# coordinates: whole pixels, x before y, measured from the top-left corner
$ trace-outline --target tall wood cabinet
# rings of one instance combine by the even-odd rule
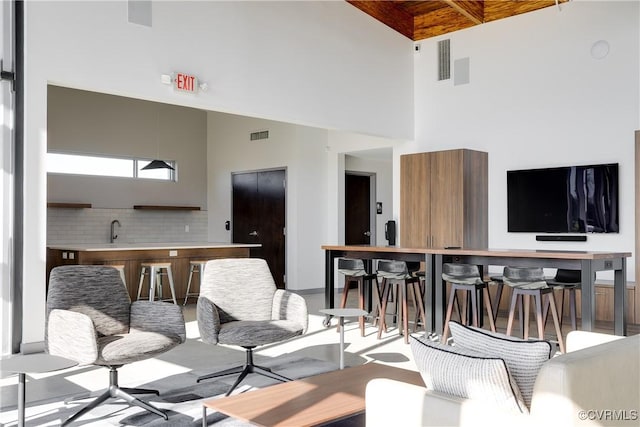
[[[402,155],[400,161],[400,243],[403,247],[428,248],[460,247],[465,248],[486,248],[488,244],[488,153],[465,149],[452,150]]]

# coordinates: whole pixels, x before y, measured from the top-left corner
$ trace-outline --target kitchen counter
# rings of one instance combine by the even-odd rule
[[[165,243],[121,243],[81,244],[54,244],[47,247],[47,281],[52,268],[62,265],[89,264],[98,265],[124,265],[125,281],[131,300],[136,299],[140,279],[141,263],[146,262],[171,262],[177,300],[183,300],[186,293],[191,261],[196,261],[224,258],[250,257],[252,248],[260,248],[261,244],[240,244],[217,242],[167,242]],[[192,282],[190,292],[197,293],[199,289],[199,277],[195,275]],[[163,286],[164,296],[168,298],[169,286]],[[148,291],[147,278],[142,291],[144,296]]]
[[[203,248],[251,248],[260,247],[260,244],[241,244],[214,242],[171,242],[167,243],[107,243],[85,244],[57,244],[48,246],[49,249],[72,251],[111,251],[134,250],[190,249]]]

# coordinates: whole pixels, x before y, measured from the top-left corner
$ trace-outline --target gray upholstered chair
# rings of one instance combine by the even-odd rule
[[[281,289],[277,289],[267,263],[263,259],[247,258],[210,260],[206,264],[197,305],[197,320],[202,342],[213,344],[237,345],[246,349],[246,364],[199,377],[197,381],[233,374],[240,374],[227,393],[228,396],[249,373],[256,373],[285,382],[291,379],[273,372],[268,368],[255,365],[253,361],[253,349],[258,346],[283,341],[304,333],[308,325],[308,316],[306,302],[301,296]]]
[[[45,343],[48,353],[77,361],[81,365],[97,365],[109,368],[109,389],[65,421],[62,425],[70,423],[110,398],[119,398],[168,419],[167,415],[155,407],[133,396],[135,394],[159,394],[156,390],[125,388],[118,385],[118,368],[126,364],[150,358],[167,351],[186,340],[184,319],[180,307],[170,303],[142,301],[131,302],[118,270],[110,266],[73,265],[56,267],[51,271],[48,290]]]

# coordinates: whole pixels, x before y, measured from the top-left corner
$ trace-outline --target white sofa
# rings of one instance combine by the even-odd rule
[[[366,427],[411,426],[546,426],[640,426],[640,335],[622,338],[610,335],[580,331],[571,331],[566,338],[567,352],[545,362],[536,380],[529,414],[517,414],[499,410],[481,403],[428,390],[422,387],[387,379],[375,379],[368,383],[366,390]]]

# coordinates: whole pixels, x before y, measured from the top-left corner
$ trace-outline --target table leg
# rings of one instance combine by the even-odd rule
[[[435,288],[433,305],[434,315],[434,325],[436,334],[442,334],[444,326],[443,310],[445,293],[444,290],[444,282],[442,279],[443,254],[436,254],[434,257],[434,265],[433,272],[434,270],[433,284]]]
[[[207,420],[206,422],[207,416],[207,407],[203,405],[202,418],[202,427],[207,427]]]
[[[583,260],[581,263],[581,273],[582,283],[581,302],[582,306],[581,321],[581,329],[587,331],[592,331],[593,327],[593,320],[595,317],[595,273],[592,268],[592,264],[590,260]]]
[[[626,258],[621,258],[621,268],[614,271],[614,334],[617,335],[626,336],[627,332],[626,317],[625,317],[627,293],[626,288]]]
[[[433,255],[429,254],[425,254],[425,283],[424,302],[426,322],[425,329],[428,336],[438,332],[435,331],[434,322],[435,297],[434,295],[435,283],[434,279],[435,275],[433,269],[435,264]]]
[[[26,373],[19,373],[18,394],[18,427],[24,427],[25,423],[25,410],[26,388],[25,390],[26,382]]]
[[[344,317],[342,316],[337,316],[339,317],[340,331],[340,370],[344,369]]]

